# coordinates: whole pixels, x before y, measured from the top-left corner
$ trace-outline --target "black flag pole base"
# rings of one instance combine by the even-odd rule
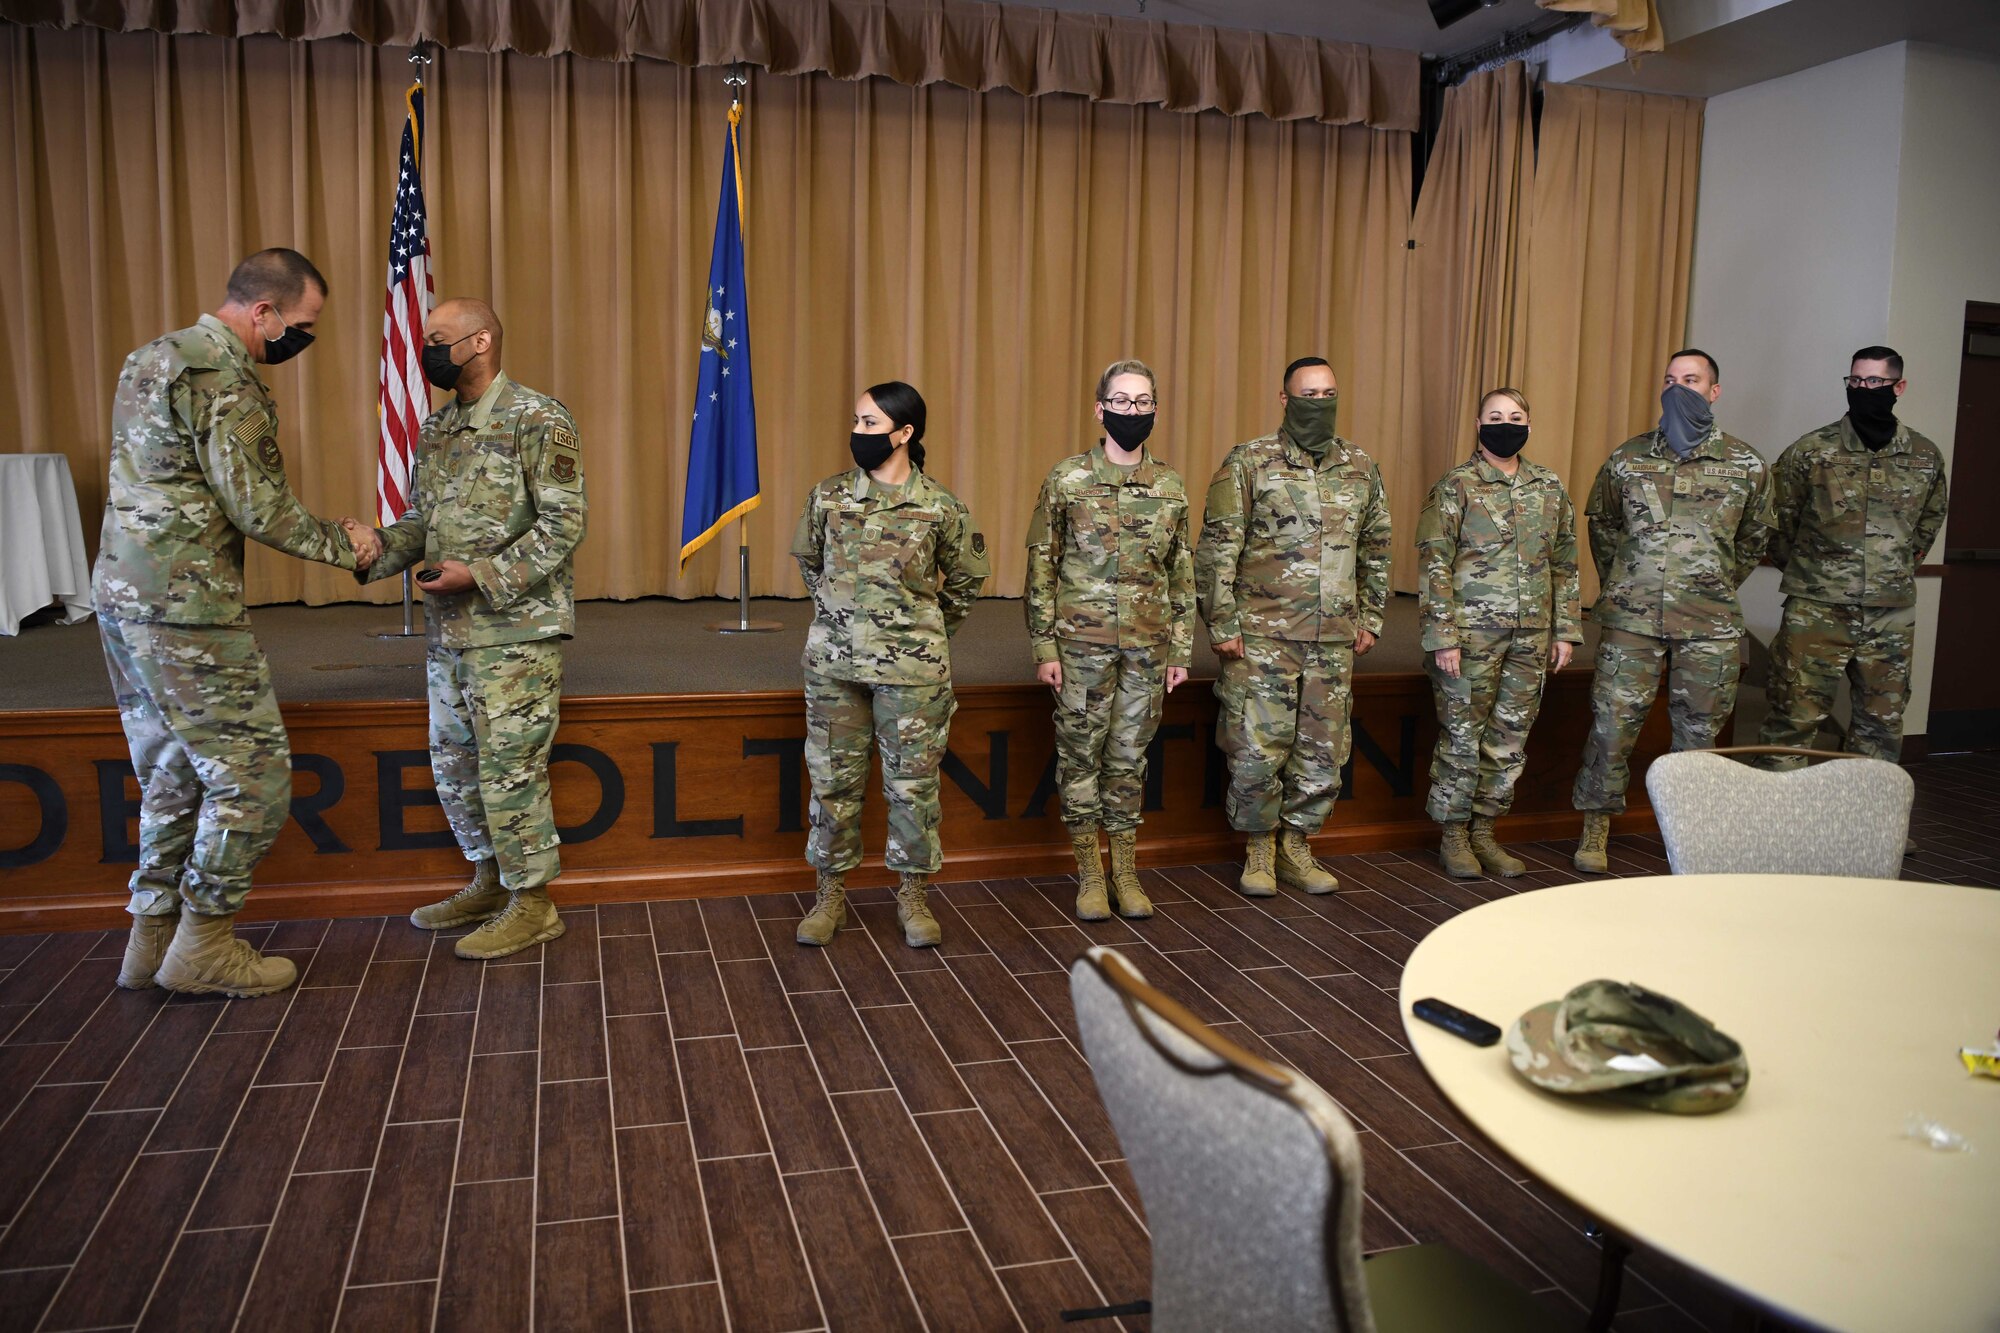
[[[739,545],[739,615],[736,620],[712,622],[704,626],[709,631],[724,634],[768,633],[784,629],[783,623],[772,620],[752,620],[749,615],[749,550],[747,545]]]
[[[411,575],[405,571],[403,578],[402,624],[400,628],[365,632],[364,637],[379,639],[395,639],[415,637],[422,637],[426,634],[419,617],[413,617]]]

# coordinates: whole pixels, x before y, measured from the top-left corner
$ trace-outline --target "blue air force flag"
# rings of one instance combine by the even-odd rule
[[[731,108],[702,332],[681,530],[680,563],[683,568],[692,555],[729,523],[760,503],[749,340],[745,302],[742,220],[743,191],[738,171],[737,128],[742,115],[740,105]]]

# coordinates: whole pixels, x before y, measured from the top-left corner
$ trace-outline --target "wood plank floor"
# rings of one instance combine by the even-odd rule
[[[1484,900],[1570,880],[1567,843],[1517,848],[1537,869],[1516,882],[1445,880],[1427,853],[1340,858],[1340,894],[1244,901],[1222,865],[1146,872],[1159,912],[1150,922],[1077,925],[1066,879],[948,884],[939,894],[943,948],[904,949],[884,890],[863,892],[852,925],[824,952],[791,942],[801,900],[789,895],[611,905],[566,911],[566,938],[499,964],[469,964],[400,919],[289,922],[245,933],[300,964],[300,987],[259,1001],[193,1000],[114,988],[122,932],[0,937],[0,1329],[567,1329],[1054,1328],[1060,1309],[1140,1298],[1148,1288],[1148,1244],[1132,1182],[1078,1049],[1064,967],[1091,940],[1127,947],[1152,979],[1245,1045],[1297,1066],[1332,1092],[1365,1131],[1368,1248],[1442,1240],[1475,1254],[1580,1323],[1598,1259],[1579,1218],[1531,1182],[1439,1101],[1401,1038],[1395,990],[1403,958],[1432,925]],[[1919,763],[1913,877],[2000,887],[2000,756],[1978,754]],[[1737,1315],[1726,1296],[1655,1256],[1635,1258],[1617,1328],[1640,1332],[1728,1326]],[[1615,840],[1618,873],[1664,873],[1657,840]]]

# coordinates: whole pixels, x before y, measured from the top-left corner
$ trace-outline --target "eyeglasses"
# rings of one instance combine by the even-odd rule
[[[1290,396],[1311,400],[1336,398],[1339,391],[1335,388],[1327,388],[1325,389],[1311,389],[1303,390]]]
[[[1873,376],[1864,377],[1850,375],[1842,378],[1846,387],[1858,389],[1864,388],[1873,390],[1892,385],[1900,381],[1896,379]]]
[[[1142,395],[1135,398],[1121,393],[1099,401],[1118,414],[1151,413],[1157,408],[1157,399],[1150,395]]]

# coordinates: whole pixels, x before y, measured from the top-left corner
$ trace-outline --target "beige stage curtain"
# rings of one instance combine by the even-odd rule
[[[1686,342],[1703,104],[1698,100],[1551,84],[1545,91],[1525,287],[1527,305],[1524,389],[1533,403],[1536,457],[1562,474],[1580,510],[1600,465],[1616,445],[1657,422],[1666,358]],[[1583,561],[1585,602],[1595,595],[1596,580],[1587,555]]]
[[[750,308],[766,501],[750,518],[753,593],[803,594],[787,550],[800,499],[814,480],[846,466],[850,408],[858,388],[892,376],[914,382],[930,401],[931,472],[968,502],[995,555],[990,595],[1021,591],[1027,516],[1046,468],[1089,442],[1094,374],[1114,358],[1138,355],[1158,368],[1164,403],[1156,444],[1199,491],[1229,445],[1274,427],[1281,366],[1309,351],[1333,360],[1345,391],[1343,430],[1378,454],[1393,492],[1430,483],[1400,459],[1410,138],[1398,132],[932,86],[755,75],[746,126]],[[232,262],[260,245],[293,244],[315,259],[334,287],[315,348],[266,374],[279,399],[288,466],[299,493],[321,514],[371,512],[387,216],[408,73],[402,52],[346,38],[304,42],[0,26],[0,145],[16,185],[0,214],[0,420],[15,423],[14,448],[68,453],[95,547],[113,383],[128,350],[214,305]],[[718,74],[664,63],[447,51],[432,71],[426,172],[439,293],[488,295],[506,320],[508,370],[569,404],[579,422],[593,513],[577,576],[583,597],[735,593],[734,528],[677,571],[681,487],[728,94]],[[254,548],[253,602],[354,600],[350,578]]]
[[[1029,95],[1071,92],[1097,101],[1411,130],[1418,129],[1418,54],[1308,37],[966,0],[483,0],[447,6],[431,0],[226,0],[172,4],[157,0],[0,0],[0,19],[37,25],[299,40],[351,37],[376,45],[407,47],[422,40],[450,49],[616,60],[655,59],[689,67],[745,62],[778,74],[826,73],[845,80],[879,75],[910,86],[944,82],[975,91],[1003,89]]]
[[[1446,92],[1444,112],[1414,217],[1406,416],[1412,430],[1405,452],[1415,465],[1418,484],[1391,493],[1401,587],[1414,590],[1414,532],[1429,486],[1474,449],[1476,403],[1481,392],[1522,378],[1527,309],[1524,298],[1526,238],[1534,184],[1534,140],[1527,67],[1518,61],[1471,77]]]
[[[1589,14],[1595,26],[1608,29],[1628,53],[1628,61],[1640,54],[1665,50],[1665,40],[1656,0],[1537,0],[1538,6],[1545,9]]]

